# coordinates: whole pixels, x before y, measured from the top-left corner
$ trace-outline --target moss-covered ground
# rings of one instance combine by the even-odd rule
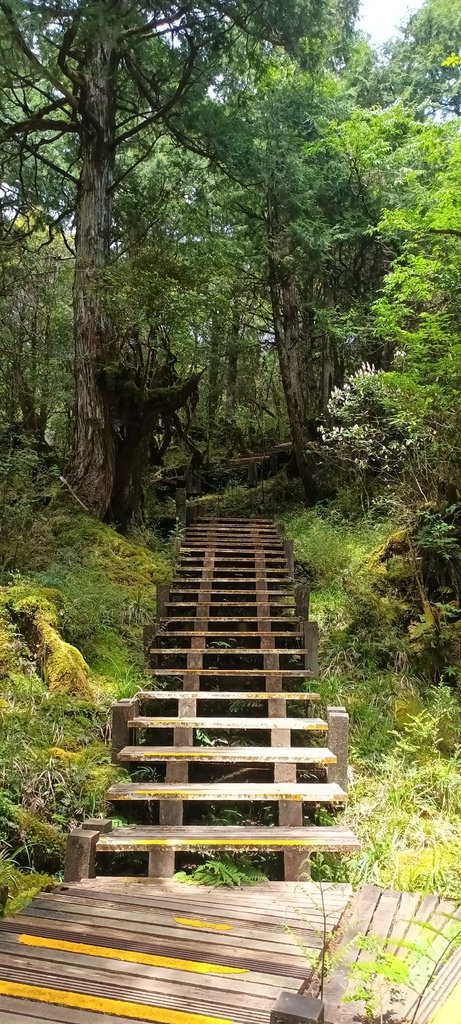
[[[5,572],[0,590],[0,892],[8,885],[11,910],[27,901],[33,893],[49,884],[62,867],[66,832],[86,816],[101,812],[105,791],[117,772],[109,762],[107,744],[111,700],[134,693],[143,681],[142,628],[155,614],[155,583],[167,581],[172,571],[168,546],[149,532],[126,538],[74,508],[60,508],[35,523],[36,544],[25,543],[24,560],[19,546],[15,573]]]

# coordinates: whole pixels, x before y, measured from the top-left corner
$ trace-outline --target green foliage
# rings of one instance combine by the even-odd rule
[[[254,885],[267,880],[265,874],[257,868],[250,858],[240,855],[234,857],[230,856],[214,858],[196,866],[191,872],[181,871],[176,873],[174,880],[190,884],[201,884],[209,886],[231,886]]]
[[[0,906],[0,918],[3,910],[10,915],[19,912],[23,906],[30,902],[32,898],[40,892],[50,890],[54,883],[53,878],[48,875],[30,871],[19,870],[12,859],[6,856],[4,852],[0,850],[0,893],[5,892],[7,896],[4,906]]]
[[[155,615],[155,582],[165,580],[170,571],[165,546],[146,532],[135,539],[126,539],[90,517],[61,507],[41,521],[41,542],[32,554],[18,542],[18,565],[28,559],[30,571],[28,578],[15,575],[0,593],[0,759],[2,766],[2,803],[0,807],[0,845],[13,864],[25,870],[53,873],[62,869],[65,833],[87,816],[93,816],[103,808],[106,790],[120,774],[109,762],[107,745],[110,702],[115,696],[127,696],[143,685],[142,660],[142,625]],[[72,659],[64,669],[56,654]],[[67,691],[72,670],[71,692],[64,692],[61,684],[65,678]],[[33,877],[26,892],[33,894]]]
[[[311,584],[311,616],[319,621],[321,644],[320,661],[324,671],[318,687],[325,703],[346,704],[351,716],[351,782],[346,820],[362,839],[362,853],[348,861],[325,854],[312,859],[312,878],[352,882],[356,887],[368,880],[387,886],[426,893],[435,891],[458,900],[461,895],[457,867],[461,841],[461,806],[459,752],[461,736],[461,714],[457,693],[446,686],[431,687],[431,665],[420,655],[408,633],[419,600],[412,565],[403,577],[405,590],[396,592],[403,579],[390,571],[393,562],[402,559],[401,553],[383,561],[383,552],[407,550],[407,531],[392,532],[392,521],[376,518],[372,511],[348,521],[333,508],[290,513],[285,519],[288,535],[295,539],[295,552]]]

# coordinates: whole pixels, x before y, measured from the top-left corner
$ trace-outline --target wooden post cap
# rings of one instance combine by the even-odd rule
[[[308,995],[300,995],[290,992],[281,992],[270,1015],[270,1024],[324,1024],[324,1003]]]
[[[101,833],[107,833],[112,831],[112,820],[109,818],[95,817],[93,818],[85,819],[80,828],[93,831],[98,831]]]

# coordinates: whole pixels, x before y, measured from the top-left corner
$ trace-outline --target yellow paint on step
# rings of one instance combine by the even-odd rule
[[[302,839],[280,839],[276,840],[255,838],[251,839],[225,838],[210,838],[204,839],[200,838],[194,839],[178,839],[171,840],[158,838],[150,839],[139,839],[129,840],[126,844],[128,848],[132,846],[154,846],[177,847],[190,845],[194,847],[199,846],[211,847],[220,845],[232,847],[237,846],[252,847],[263,846],[274,847],[304,847],[313,848],[318,845],[323,845],[323,840],[309,839],[308,843]],[[97,844],[101,850],[105,849],[104,842]],[[109,849],[114,845],[110,843],[106,848]],[[120,849],[124,844],[120,842]]]
[[[147,954],[135,951],[49,938],[24,933],[18,936],[18,940],[21,944],[31,947],[55,950],[78,954],[122,961],[131,963],[201,974],[232,975],[247,973],[246,969],[179,958]]]
[[[442,1005],[438,1007],[434,1014],[430,1017],[429,1024],[461,1024],[461,982],[458,982],[454,989]]]
[[[186,800],[191,795],[189,791],[185,791],[181,789],[177,790],[159,791],[157,788],[147,789],[141,790],[136,790],[126,793],[109,794],[109,798],[113,800],[129,800],[136,796],[146,799],[151,797],[155,798],[176,799]],[[288,797],[284,794],[280,792],[272,793],[259,793],[255,799],[264,800],[288,799],[297,802],[306,802],[303,796],[291,791]],[[211,799],[209,792],[205,787],[203,790],[197,788],[194,795],[196,799]],[[233,799],[238,800],[238,794]],[[242,789],[245,788],[243,784]]]
[[[222,923],[214,923],[198,920],[179,917],[174,918],[175,923],[187,927],[191,927],[207,929],[218,931],[227,931],[232,930],[232,926],[230,924]]]
[[[231,1020],[214,1016],[210,1016],[184,1011],[152,1006],[133,1002],[127,1002],[105,997],[100,997],[71,991],[0,980],[0,996],[29,1000],[56,1006],[68,1007],[91,1012],[128,1018],[138,1021],[153,1022],[153,1024],[235,1024]]]

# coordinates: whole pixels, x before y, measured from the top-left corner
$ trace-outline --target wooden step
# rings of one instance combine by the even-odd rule
[[[201,525],[214,526],[214,524],[226,524],[230,523],[255,526],[262,525],[268,525],[274,527],[274,520],[269,518],[253,517],[239,517],[241,516],[230,517],[224,516],[216,517],[206,516],[200,516],[193,525]],[[253,460],[256,456],[249,456],[247,457],[243,457]]]
[[[308,701],[320,701],[320,694],[315,692],[260,691],[254,692],[218,691],[156,690],[154,691],[139,691],[136,696],[141,700],[180,700],[186,697],[193,697],[198,700],[258,701],[275,700]]]
[[[216,611],[216,608],[225,607],[226,611],[232,608],[240,609],[243,608],[258,609],[258,602],[246,600],[235,601],[237,600],[227,601],[221,600],[213,602],[209,602],[204,594],[204,601],[200,593],[195,601],[187,601],[183,600],[171,601],[166,602],[166,608],[194,608],[200,604],[205,603],[210,605],[210,611]],[[259,602],[267,604],[271,607],[279,609],[280,608],[293,611],[294,607],[294,603],[286,603],[282,601],[273,600],[271,596],[271,600]]]
[[[178,581],[175,581],[175,586],[171,588],[169,596],[171,597],[176,594],[182,594],[187,597],[192,597],[193,594],[197,594],[201,601],[211,601],[211,598],[216,598],[213,604],[218,604],[223,603],[223,598],[230,596],[235,597],[237,593],[242,599],[239,603],[249,604],[247,598],[252,597],[268,600],[270,604],[274,604],[273,597],[293,598],[293,590],[269,590],[266,586],[264,590],[247,590],[241,587],[226,590],[215,588],[205,588],[200,586],[200,579],[191,587],[181,587],[177,586]],[[182,599],[176,599],[174,604],[184,604]],[[196,600],[193,604],[197,604]]]
[[[217,547],[214,545],[208,545],[202,541],[194,541],[182,546],[180,550],[181,554],[189,552],[206,551],[210,554],[210,549],[217,555],[218,553],[223,554],[228,554],[237,556],[241,553],[247,551],[255,551],[267,555],[283,555],[283,544],[273,544],[255,545],[249,542],[243,541],[232,545],[228,544]]]
[[[256,555],[247,552],[240,554],[234,553],[231,557],[216,551],[215,558],[215,563],[219,568],[220,563],[230,563],[231,570],[241,565],[245,569],[253,569],[256,559]],[[183,563],[187,567],[193,562],[203,562],[204,556],[194,551],[193,555],[183,554],[184,550],[182,547],[179,551],[177,560],[179,564]],[[279,571],[285,571],[286,561],[286,556],[281,552],[265,559],[266,562],[277,562],[282,564],[278,567]],[[223,564],[223,568],[227,567]]]
[[[264,764],[290,764],[327,765],[336,764],[336,756],[326,747],[239,747],[229,746],[223,747],[173,746],[125,746],[118,755],[118,760],[122,762],[168,762],[178,760],[185,761],[233,764],[247,763]]]
[[[331,804],[346,803],[347,795],[337,783],[236,783],[208,783],[204,784],[184,783],[116,783],[107,790],[107,799],[112,802],[125,801],[155,801],[159,800],[212,802],[219,801],[293,801],[314,804]]]
[[[242,587],[214,587],[214,580],[209,580],[210,586],[205,588],[203,584],[208,582],[208,580],[174,580],[172,588],[170,590],[170,594],[185,594],[189,595],[199,593],[202,598],[208,595],[216,597],[224,597],[228,594],[241,594],[245,597],[258,597],[262,594],[265,597],[293,597],[293,591],[288,589],[288,583],[286,590],[272,590],[268,587],[259,588],[255,589],[249,586],[253,581],[244,579]],[[283,582],[276,581],[276,586],[281,587]],[[248,585],[248,590],[245,590],[245,585]]]
[[[177,669],[173,668],[167,668],[163,669],[148,669],[146,673],[154,677],[175,676],[183,675],[186,671],[189,674],[197,674],[201,676],[223,676],[230,677],[237,676],[241,677],[256,676],[281,676],[293,678],[307,679],[311,677],[312,673],[307,670],[301,669],[266,669],[262,668],[256,669],[208,668],[182,668]]]
[[[237,630],[236,634],[228,631],[225,632],[214,630],[210,632],[203,630],[162,630],[156,635],[159,637],[208,637],[212,640],[216,637],[225,637],[238,640],[241,637],[274,637],[275,639],[281,637],[303,637],[303,630],[289,630],[289,632],[269,630],[263,630],[252,633],[245,631]],[[286,648],[279,647],[277,649],[284,653]],[[187,650],[191,648],[183,648]],[[164,617],[162,622],[165,622]],[[165,621],[170,622],[170,620]]]
[[[307,826],[300,828],[273,826],[275,827],[229,826],[133,826],[114,829],[113,832],[102,834],[97,843],[97,852],[143,852],[150,848],[161,847],[192,852],[207,849],[231,850],[236,849],[254,850],[261,849],[276,851],[293,848],[300,848],[313,851],[331,851],[354,852],[360,849],[360,844],[348,827],[328,826]]]
[[[209,582],[213,585],[217,583],[236,583],[236,577],[244,583],[254,583],[258,581],[262,583],[266,580],[270,583],[292,583],[289,573],[286,569],[272,569],[266,566],[261,570],[252,568],[231,570],[225,569],[225,574],[218,575],[219,569],[219,565],[213,565],[209,571],[213,572],[212,578]],[[195,572],[196,579],[191,578],[191,575],[187,575],[186,583],[208,583],[208,579],[204,579],[203,569],[196,570],[196,566],[192,566],[191,572]],[[228,575],[229,570],[234,574]],[[284,578],[281,580],[277,579],[280,577]],[[274,580],[270,578],[274,576]],[[183,571],[182,565],[180,568]]]
[[[244,622],[252,622],[258,619],[258,615],[251,615],[240,616],[233,615],[229,616],[221,615],[213,617],[211,621],[215,626],[218,623],[233,623],[238,626]],[[272,615],[268,617],[273,625],[282,625],[286,627],[292,623],[295,629],[287,634],[291,636],[295,633],[300,633],[300,621],[299,617],[293,616],[280,617]],[[207,616],[199,616],[191,614],[182,616],[167,616],[159,618],[160,623],[167,623],[176,625],[180,622],[191,622],[197,619],[201,620]],[[266,635],[280,635],[279,631],[273,630],[271,631],[266,631]],[[209,628],[207,635],[215,636],[220,634]],[[264,635],[255,630],[250,635]],[[230,632],[228,629],[224,635],[229,636]],[[241,635],[249,635],[242,631]],[[189,635],[196,635],[194,631]]]
[[[274,648],[270,649],[259,648],[207,647],[195,648],[191,651],[195,654],[227,656],[239,655],[261,656],[268,655],[281,655],[293,657],[298,657],[311,653],[306,649],[297,648],[287,649]],[[190,648],[172,648],[152,647],[148,652],[153,655],[163,654],[170,655],[184,655],[191,652]]]
[[[140,730],[164,728],[182,728],[236,731],[291,730],[310,732],[327,732],[327,723],[319,718],[290,718],[286,717],[262,718],[221,717],[207,716],[158,716],[137,716],[129,721],[128,728]]]

